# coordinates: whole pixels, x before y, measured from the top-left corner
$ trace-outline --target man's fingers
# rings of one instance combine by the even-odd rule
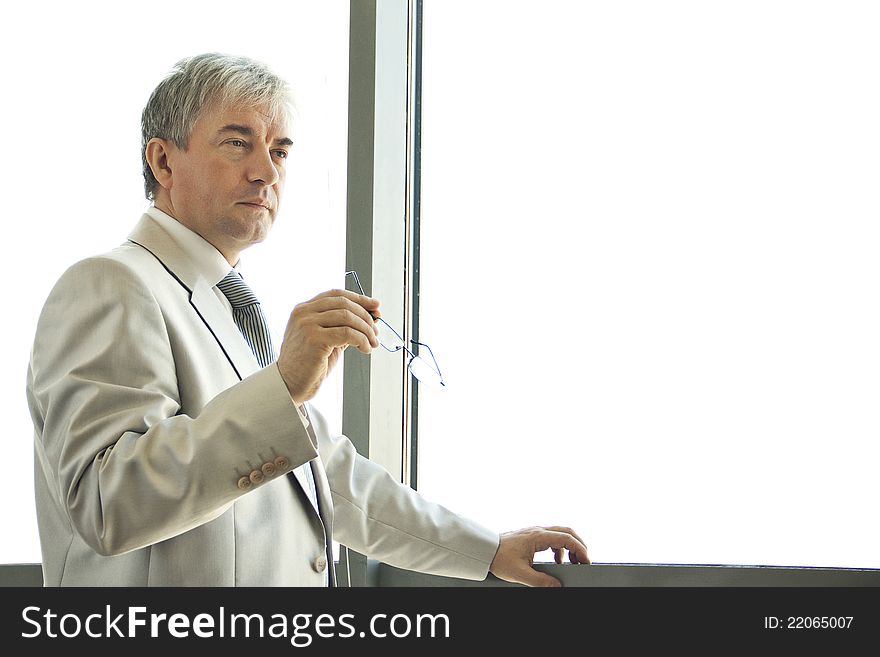
[[[312,298],[308,303],[318,302],[324,299],[344,298],[365,309],[374,319],[380,315],[379,310],[380,303],[377,299],[346,290],[334,289],[319,294]]]
[[[572,562],[590,564],[586,546],[581,541],[571,534],[563,532],[547,530],[536,537],[535,552],[539,552],[549,549],[553,549],[557,554],[557,559],[561,558],[561,553],[562,549],[568,550]]]
[[[377,337],[377,332],[374,325],[366,321],[361,317],[347,309],[336,309],[319,313],[314,316],[316,322],[323,328],[351,328],[363,334],[374,349],[380,345]]]
[[[292,314],[288,330],[303,331],[307,341],[322,348],[354,346],[366,354],[379,346],[378,333],[374,317],[378,315],[378,301],[367,297],[343,290],[334,290],[317,296],[307,302],[298,305]],[[357,337],[352,332],[336,329],[350,329],[363,337]]]
[[[299,314],[313,313],[318,314],[338,310],[346,310],[357,316],[370,326],[374,325],[377,317],[381,315],[378,311],[378,301],[345,291],[345,295],[333,295],[326,293],[319,295],[313,299],[298,306]],[[365,300],[372,300],[375,304],[365,304]],[[351,296],[358,297],[352,300]]]
[[[550,531],[552,531],[569,534],[579,541],[582,545],[586,546],[586,543],[574,530],[569,527],[561,526],[549,526],[544,528]]]
[[[587,564],[591,564],[585,543],[574,531],[567,527],[555,526],[543,528],[548,532],[544,537],[548,544],[540,550],[535,551],[542,551],[552,547],[554,551],[557,564],[562,562],[562,548],[568,550],[569,558],[572,563]]]
[[[371,353],[373,346],[367,336],[362,332],[350,327],[336,327],[332,328],[323,329],[329,346],[336,347],[341,347],[347,345],[356,347],[360,351],[366,354]]]

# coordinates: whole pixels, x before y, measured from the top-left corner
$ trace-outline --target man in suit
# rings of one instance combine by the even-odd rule
[[[154,91],[142,115],[145,188],[152,205],[124,244],[108,253],[76,263],[60,279],[47,300],[37,328],[28,375],[27,395],[35,428],[35,473],[38,517],[46,585],[201,586],[322,586],[334,583],[328,546],[332,538],[358,551],[403,568],[479,580],[491,572],[504,579],[532,585],[559,585],[557,580],[530,567],[535,552],[553,548],[559,562],[566,550],[572,563],[589,563],[585,546],[573,531],[565,527],[531,528],[499,535],[424,498],[357,453],[347,437],[329,434],[324,418],[308,404],[347,346],[368,353],[378,345],[374,323],[380,312],[377,300],[340,289],[322,293],[293,309],[276,359],[257,305],[248,300],[249,321],[235,314],[250,293],[236,271],[241,251],[267,237],[280,205],[289,150],[287,87],[263,65],[244,58],[210,54],[183,60]]]

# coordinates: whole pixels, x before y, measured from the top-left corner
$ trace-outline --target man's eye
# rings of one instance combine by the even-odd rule
[[[245,146],[245,142],[243,140],[237,139],[233,139],[226,142],[236,147],[243,147]]]
[[[286,159],[288,156],[288,152],[283,150],[276,150],[275,153],[278,158],[282,159]]]

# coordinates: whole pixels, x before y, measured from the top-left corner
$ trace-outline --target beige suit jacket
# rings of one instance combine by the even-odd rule
[[[28,372],[27,395],[35,429],[35,484],[45,583],[49,585],[125,586],[308,586],[324,584],[325,540],[330,536],[353,549],[399,567],[472,579],[484,579],[499,542],[498,534],[426,500],[356,452],[348,438],[330,435],[321,414],[309,408],[310,426],[303,424],[274,363],[261,369],[224,304],[174,239],[150,215],[144,215],[126,243],[106,254],[77,263],[64,274],[50,294],[39,321]],[[310,503],[292,469],[312,459],[321,513]]]

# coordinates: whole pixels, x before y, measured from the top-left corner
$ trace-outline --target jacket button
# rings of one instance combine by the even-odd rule
[[[327,565],[327,559],[323,556],[319,556],[314,560],[313,565],[313,569],[317,572],[321,573],[326,569]]]
[[[259,470],[254,469],[249,476],[250,481],[256,484],[261,483],[264,479],[263,473]]]
[[[285,470],[289,468],[289,461],[286,457],[280,456],[274,460],[275,469],[279,471]]]
[[[270,462],[265,462],[261,467],[262,472],[266,477],[270,477],[274,475],[276,471],[276,468],[274,464]]]
[[[238,488],[242,490],[246,490],[250,488],[251,484],[250,478],[246,476],[242,476],[237,483]]]

